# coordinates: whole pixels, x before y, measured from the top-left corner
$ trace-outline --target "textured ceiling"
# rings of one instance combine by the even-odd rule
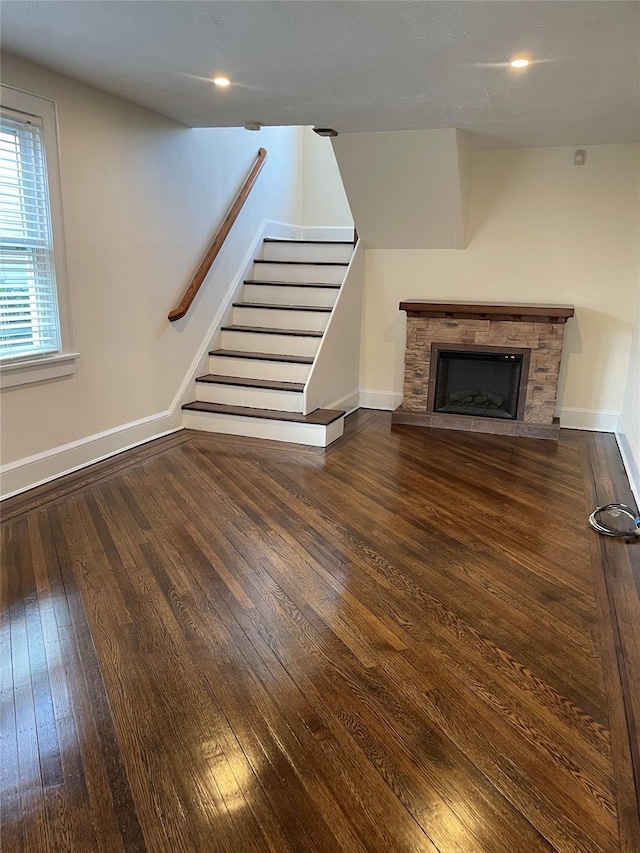
[[[346,132],[457,127],[474,133],[476,147],[592,144],[635,141],[639,139],[640,2],[553,0],[409,2],[324,2],[320,0],[237,2],[18,2],[2,2],[2,41],[3,49],[193,126],[241,126],[247,119],[273,125],[316,124]],[[521,53],[535,60],[525,72],[514,72],[507,60]],[[235,84],[222,92],[211,85],[210,77],[226,72]]]

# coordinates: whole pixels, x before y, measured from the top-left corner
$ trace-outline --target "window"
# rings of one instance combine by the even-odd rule
[[[77,353],[72,352],[68,318],[60,194],[58,174],[55,105],[46,99],[2,87],[2,109],[0,113],[0,363],[3,387],[57,377],[73,372]]]

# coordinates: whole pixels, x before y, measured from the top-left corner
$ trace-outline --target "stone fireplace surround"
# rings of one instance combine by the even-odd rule
[[[559,421],[554,417],[565,323],[574,313],[574,306],[514,305],[505,304],[429,302],[407,300],[400,303],[400,309],[407,312],[407,323],[403,403],[392,415],[393,423],[557,440],[559,436]],[[527,376],[523,377],[517,420],[508,420],[470,415],[449,414],[433,411],[433,388],[435,380],[435,359],[440,346],[466,351],[481,347],[502,352],[510,350],[529,353]]]

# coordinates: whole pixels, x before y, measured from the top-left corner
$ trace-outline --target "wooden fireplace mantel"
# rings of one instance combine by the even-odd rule
[[[498,304],[479,302],[459,302],[408,300],[403,300],[399,306],[400,310],[406,311],[409,316],[450,317],[454,319],[475,319],[520,322],[558,323],[563,324],[570,318],[574,316],[575,311],[574,306],[566,305],[515,304],[508,303]]]

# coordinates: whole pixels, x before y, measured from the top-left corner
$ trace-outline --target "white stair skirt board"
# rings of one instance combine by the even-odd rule
[[[303,406],[303,392],[284,391],[243,386],[219,384],[196,381],[196,394],[197,400],[234,406],[276,410],[286,412],[302,412]]]
[[[209,372],[218,375],[234,376],[249,379],[262,379],[291,382],[305,382],[311,369],[311,365],[292,362],[283,362],[245,358],[236,358],[225,356],[209,356]]]
[[[228,330],[222,330],[220,348],[224,349],[237,350],[260,353],[265,352],[280,354],[315,356],[320,343],[321,338],[315,337],[285,335],[250,332],[243,332]]]
[[[254,263],[251,278],[260,281],[303,282],[330,283],[341,284],[347,268],[345,265],[335,264],[326,265],[320,264],[310,264],[262,263],[258,261]]]
[[[235,305],[233,311],[233,324],[240,325],[273,328],[324,331],[329,320],[330,312],[324,311],[301,311],[273,308],[258,308]]]
[[[332,243],[273,241],[265,240],[263,247],[263,258],[267,260],[288,260],[312,262],[317,261],[348,262],[353,252],[353,242],[343,243],[336,242]]]
[[[183,420],[185,428],[218,433],[266,439],[319,447],[326,447],[343,434],[344,418],[340,417],[328,425],[304,424],[220,414],[215,413],[187,411],[183,411]]]
[[[324,307],[333,307],[339,292],[339,287],[318,287],[311,285],[298,286],[290,284],[283,284],[277,285],[244,283],[244,301],[252,303],[293,305],[304,305]]]

